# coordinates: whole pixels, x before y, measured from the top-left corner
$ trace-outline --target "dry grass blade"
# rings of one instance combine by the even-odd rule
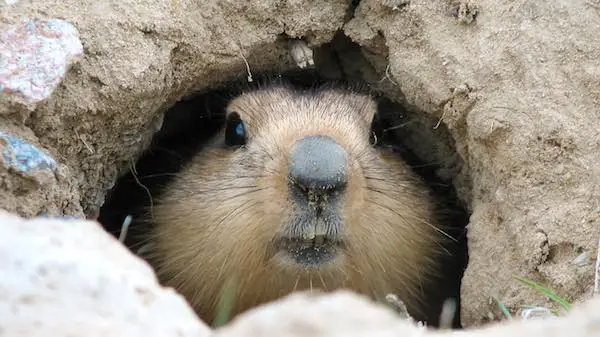
[[[131,215],[127,215],[122,224],[121,231],[119,237],[119,241],[124,244],[126,239],[128,230],[130,225],[132,221],[132,217]]]
[[[448,330],[452,329],[452,323],[455,316],[457,312],[457,304],[454,299],[448,298],[450,299],[445,300],[443,304],[442,310],[440,315],[439,330]]]

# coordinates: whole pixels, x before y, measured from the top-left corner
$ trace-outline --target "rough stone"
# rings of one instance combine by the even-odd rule
[[[48,98],[64,77],[70,65],[82,56],[83,50],[76,28],[70,23],[57,19],[49,20],[23,20],[18,24],[10,27],[5,31],[0,40],[0,93],[7,93],[18,94],[25,104],[36,103],[44,99]]]
[[[348,292],[339,291],[328,295],[293,294],[277,302],[257,308],[239,316],[228,325],[215,331],[213,337],[235,337],[239,336],[258,337],[278,336],[285,337],[315,337],[324,336],[333,337],[374,336],[381,337],[385,336],[458,337],[509,337],[544,336],[553,337],[564,336],[591,337],[600,333],[600,299],[596,299],[576,309],[566,317],[557,318],[535,319],[524,321],[514,321],[502,324],[497,323],[481,328],[458,331],[429,329],[415,325],[401,319],[390,309]]]
[[[209,336],[211,330],[198,320],[192,309],[183,298],[172,290],[160,286],[150,266],[132,254],[115,239],[104,231],[100,225],[92,221],[38,218],[28,221],[0,210],[0,333],[4,336],[75,336]]]
[[[74,217],[84,217],[80,202],[80,195],[76,185],[73,181],[72,170],[55,159],[54,155],[42,146],[32,132],[12,123],[5,123],[0,125],[0,207],[7,211],[28,217],[40,215],[57,216],[68,214]]]
[[[2,160],[5,165],[23,175],[28,176],[34,175],[36,171],[43,170],[49,171],[53,173],[56,171],[56,161],[52,158],[35,147],[25,142],[20,139],[0,131],[0,148],[2,151]]]

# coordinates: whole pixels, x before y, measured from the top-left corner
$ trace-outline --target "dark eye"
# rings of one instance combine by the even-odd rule
[[[246,144],[247,138],[247,132],[245,124],[241,119],[238,113],[234,112],[227,117],[226,125],[225,138],[226,145],[231,146],[241,146]]]

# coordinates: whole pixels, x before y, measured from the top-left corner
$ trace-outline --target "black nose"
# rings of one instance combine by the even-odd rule
[[[341,189],[347,185],[347,154],[345,150],[336,143],[333,139],[323,136],[308,136],[296,142],[293,147],[290,156],[290,167],[289,165],[290,177],[294,184],[303,189],[321,193],[325,193]]]

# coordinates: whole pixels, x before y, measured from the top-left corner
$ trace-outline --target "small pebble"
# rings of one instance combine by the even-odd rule
[[[54,172],[56,171],[57,167],[56,161],[51,157],[40,150],[36,147],[23,141],[23,140],[0,131],[0,159],[6,167],[12,169],[25,176],[33,176],[35,172],[44,170]]]
[[[53,91],[62,80],[71,64],[83,54],[83,47],[79,39],[77,29],[68,22],[57,19],[47,20],[23,20],[19,24],[11,26],[5,31],[0,33],[0,94],[19,94],[29,103],[36,103],[50,96]]]

